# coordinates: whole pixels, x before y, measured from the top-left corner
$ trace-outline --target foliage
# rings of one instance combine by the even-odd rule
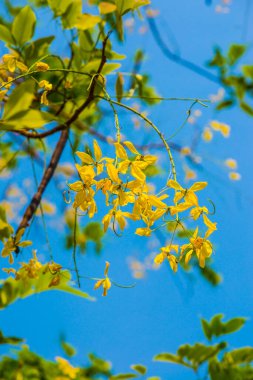
[[[157,377],[148,375],[148,368],[141,364],[134,364],[130,366],[131,372],[115,374],[114,373],[109,362],[90,354],[89,359],[90,363],[86,366],[76,367],[68,359],[57,356],[54,361],[49,361],[34,353],[26,346],[22,345],[16,352],[16,357],[4,355],[0,365],[0,378],[8,379],[37,379],[52,380],[69,379],[78,380],[103,378],[111,380],[124,380],[136,378],[146,378],[149,380],[160,379]],[[196,373],[205,375],[205,379],[216,380],[221,380],[225,379],[230,380],[251,380],[253,372],[253,347],[229,348],[228,342],[222,341],[215,344],[196,343],[191,345],[187,344],[181,345],[178,349],[176,354],[168,353],[162,353],[155,355],[154,361],[177,364],[192,370]],[[207,339],[210,340],[212,336],[219,337],[236,332],[242,327],[245,322],[245,318],[235,318],[230,320],[225,323],[221,322],[222,315],[215,315],[209,323],[203,319],[201,320],[204,333]],[[72,358],[76,353],[72,346],[63,341],[61,344],[67,357]],[[21,344],[21,340],[17,338],[6,338],[0,343],[15,344]]]
[[[241,59],[248,51],[247,45],[237,44],[232,44],[225,54],[218,46],[215,50],[215,54],[209,64],[210,67],[216,68],[221,84],[226,88],[227,92],[225,99],[219,102],[216,109],[220,110],[234,105],[238,103],[242,110],[252,117],[253,115],[253,109],[250,104],[253,94],[253,66],[249,64],[238,65]]]
[[[166,353],[161,353],[155,356],[154,360],[158,361],[178,364],[189,368],[198,373],[206,374],[204,378],[212,380],[221,380],[225,379],[232,380],[239,379],[237,380],[251,379],[253,374],[253,368],[252,364],[253,358],[253,347],[242,347],[237,349],[229,348],[228,342],[222,341],[216,344],[210,345],[199,343],[192,345],[186,344],[179,347],[176,354]],[[213,336],[218,337],[233,333],[241,328],[245,322],[245,318],[234,318],[224,323],[220,321],[224,315],[215,315],[209,323],[206,320],[202,319],[202,326],[205,336],[209,341]]]

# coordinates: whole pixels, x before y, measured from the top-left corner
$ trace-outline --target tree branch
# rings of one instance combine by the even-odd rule
[[[24,130],[15,130],[9,131],[23,136],[28,138],[37,139],[41,139],[54,134],[59,131],[61,131],[68,128],[67,127],[66,124],[62,124],[60,125],[55,127],[50,130],[40,133],[32,132]]]
[[[34,195],[24,214],[22,219],[18,227],[17,231],[28,226],[30,221],[38,207],[41,201],[42,196],[54,173],[66,144],[68,139],[69,129],[72,123],[76,121],[79,116],[83,111],[94,99],[94,93],[96,86],[96,81],[92,80],[90,87],[88,96],[84,103],[77,109],[69,120],[65,123],[65,127],[62,131],[60,137],[50,160],[50,162],[43,176],[37,191]],[[102,51],[102,55],[100,64],[96,75],[100,74],[106,62],[106,58],[105,51],[107,41],[110,35],[109,32],[103,42]]]

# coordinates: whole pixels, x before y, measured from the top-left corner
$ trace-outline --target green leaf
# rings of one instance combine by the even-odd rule
[[[136,374],[128,373],[123,373],[121,374],[115,375],[110,377],[110,380],[125,380],[135,378],[138,376]]]
[[[241,68],[243,73],[246,77],[252,79],[253,81],[253,65],[243,65]]]
[[[0,331],[0,344],[7,344],[16,345],[23,342],[23,339],[22,339],[15,337],[8,337],[4,336],[1,330]]]
[[[122,102],[121,101],[123,94],[124,90],[123,89],[124,82],[124,78],[122,74],[118,72],[117,77],[115,88],[117,99],[118,102]]]
[[[72,356],[76,355],[76,351],[74,347],[63,339],[61,339],[60,343],[63,350],[65,354],[69,357],[74,357]]]
[[[234,105],[234,100],[230,99],[226,100],[225,100],[221,102],[216,106],[216,110],[220,110],[230,107]]]
[[[202,328],[205,335],[208,340],[211,340],[212,336],[212,331],[211,331],[209,323],[204,319],[201,319]]]
[[[180,346],[177,352],[178,356],[182,358],[182,359],[186,358],[189,361],[192,368],[196,369],[203,363],[209,360],[210,358],[215,357],[222,350],[226,347],[226,343],[223,342],[217,345],[209,346],[199,343],[195,343],[197,344],[190,346],[192,345],[187,344]]]
[[[10,118],[5,121],[3,121],[3,127],[2,125],[3,130],[6,129],[13,129],[11,130],[18,129],[18,130],[25,129],[34,129],[43,127],[46,124],[51,121],[52,121],[52,115],[48,113],[39,110],[31,109],[27,109],[29,110],[22,111],[18,113],[17,113]]]
[[[67,9],[71,4],[73,0],[48,0],[48,4],[51,9],[54,13],[56,17],[57,17],[65,13]]]
[[[243,101],[241,101],[240,104],[240,106],[244,112],[246,112],[249,116],[253,116],[253,107],[252,107],[247,103]]]
[[[48,53],[48,49],[51,43],[54,39],[56,37],[52,36],[47,36],[49,37],[43,37],[31,42],[30,44],[25,47],[24,52],[26,60],[27,61],[28,59],[32,63],[36,62],[39,58],[44,56]]]
[[[244,348],[235,349],[225,354],[225,359],[226,359],[231,362],[231,358],[233,364],[242,364],[249,363],[253,361],[253,348],[251,347],[242,347]]]
[[[146,374],[147,370],[147,369],[144,365],[138,364],[134,364],[136,365],[131,365],[131,367],[130,368],[138,372],[139,374],[144,375]]]
[[[222,278],[220,274],[218,273],[213,269],[210,266],[206,265],[205,268],[201,268],[198,266],[199,269],[201,274],[211,285],[216,286],[220,284],[222,280]]]
[[[180,356],[169,353],[162,353],[158,354],[152,359],[156,361],[168,362],[178,364],[180,364],[191,368],[191,367],[188,363],[184,362],[182,358]]]
[[[81,16],[82,12],[82,1],[80,0],[72,0],[72,1],[61,16],[62,22],[63,27],[66,29],[70,29],[76,27],[77,21],[78,23],[78,18]]]
[[[12,116],[24,110],[29,108],[33,100],[34,96],[33,91],[34,93],[34,88],[35,86],[34,81],[30,80],[26,80],[15,88],[12,92],[7,101],[4,107],[3,119],[6,120],[10,119]]]
[[[13,44],[14,42],[12,35],[10,31],[5,25],[1,24],[0,27],[0,40],[4,41],[5,42],[9,45]]]
[[[23,8],[22,9],[15,18],[13,22],[12,29],[12,34],[14,38],[16,43],[20,46],[22,46],[27,42],[33,37],[36,20],[36,17],[33,11],[29,5],[28,5]]]
[[[237,317],[239,318],[234,318],[230,320],[226,323],[224,323],[224,328],[225,334],[229,334],[237,331],[241,329],[244,325],[246,321],[246,319],[245,318],[241,318]]]
[[[116,0],[115,3],[117,7],[118,12],[121,16],[129,12],[129,11],[133,11],[137,9],[142,6],[144,6],[150,4],[150,0]]]
[[[243,55],[246,51],[246,46],[244,45],[238,44],[234,44],[230,46],[228,53],[228,61],[230,65],[234,65]]]
[[[232,333],[237,331],[241,329],[247,320],[244,318],[239,318],[241,317],[231,319],[227,322],[222,322],[223,316],[224,318],[223,314],[219,314],[215,316],[214,316],[209,323],[206,320],[202,319],[201,321],[203,330],[205,334],[205,335],[209,340],[214,336],[218,337],[219,336]]]
[[[87,294],[79,289],[74,288],[72,285],[70,272],[66,270],[62,270],[59,274],[54,274],[49,271],[47,265],[44,265],[39,272],[37,278],[21,278],[17,280],[9,276],[5,281],[1,281],[0,294],[0,309],[4,309],[6,307],[10,304],[21,298],[25,298],[37,293],[55,290],[62,291],[93,301],[94,299]],[[56,275],[60,275],[60,282],[56,285],[51,285],[52,281]]]

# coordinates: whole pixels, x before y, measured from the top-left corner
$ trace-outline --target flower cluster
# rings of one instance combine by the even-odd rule
[[[28,263],[22,262],[20,264],[20,268],[17,270],[13,268],[3,268],[4,272],[14,275],[16,280],[21,280],[25,281],[31,279],[37,279],[41,276],[49,272],[52,276],[50,283],[49,282],[48,287],[58,286],[60,282],[60,274],[62,267],[61,265],[54,262],[50,262],[44,265],[43,266],[37,257],[36,250],[33,250],[33,256]]]
[[[80,180],[68,185],[70,189],[76,193],[73,205],[74,209],[79,209],[92,218],[97,211],[96,197],[99,192],[104,195],[106,206],[110,208],[102,220],[106,232],[110,225],[116,234],[125,229],[128,219],[142,223],[144,226],[137,227],[135,231],[137,235],[149,237],[157,228],[165,227],[174,222],[175,226],[169,246],[161,248],[161,252],[155,258],[155,263],[160,264],[167,258],[172,268],[176,272],[178,263],[183,257],[187,264],[194,254],[198,258],[200,266],[204,268],[205,260],[213,253],[212,245],[208,238],[216,228],[216,223],[211,222],[207,216],[209,212],[207,206],[200,206],[196,192],[200,191],[207,186],[207,182],[196,182],[189,188],[184,188],[177,182],[176,178],[168,180],[166,187],[156,194],[152,193],[151,187],[147,182],[146,169],[157,162],[157,157],[153,155],[143,155],[136,148],[132,142],[128,141],[114,143],[115,153],[115,158],[104,157],[98,143],[94,139],[93,146],[93,153],[75,152],[82,162],[76,166]],[[198,236],[198,226],[193,235],[189,236],[189,243],[180,246],[173,243],[175,232],[182,224],[180,214],[189,211],[188,217],[196,221],[203,217],[203,224],[207,229],[203,238]],[[173,197],[168,196],[172,190]]]

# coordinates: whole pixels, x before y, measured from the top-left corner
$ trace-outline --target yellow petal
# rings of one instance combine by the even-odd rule
[[[137,179],[141,181],[145,181],[146,177],[145,175],[139,167],[133,162],[131,166],[131,175]]]
[[[229,158],[231,159],[226,159],[225,162],[224,162],[227,167],[231,169],[236,170],[238,165],[237,166],[237,161],[235,159]]]
[[[206,187],[208,183],[206,182],[197,182],[195,183],[191,186],[189,190],[194,192],[202,190]]]
[[[106,260],[105,272],[104,270],[104,275],[107,276],[110,265],[111,264],[107,261]]]
[[[120,179],[118,175],[118,171],[114,165],[110,163],[109,162],[106,166],[108,175],[109,175],[110,179],[114,182],[119,183],[120,181]]]
[[[101,17],[89,14],[83,14],[79,16],[76,23],[76,27],[81,30],[85,30],[90,29],[94,27],[101,21]]]
[[[99,280],[95,283],[94,290],[95,288],[95,290],[102,286],[102,285],[105,280],[103,279]]]
[[[171,269],[175,272],[177,272],[178,267],[178,263],[176,257],[172,255],[170,255],[169,254],[168,259]]]
[[[35,65],[36,70],[43,72],[47,71],[49,69],[49,65],[43,62],[37,62]]]
[[[117,8],[115,4],[110,3],[102,1],[99,5],[99,10],[100,14],[106,14],[114,12]]]
[[[180,191],[185,190],[182,187],[177,181],[171,179],[167,182],[167,186],[176,190]]]
[[[167,255],[163,253],[159,253],[161,254],[156,255],[154,259],[154,263],[158,265],[162,264],[165,259],[167,256]]]
[[[163,202],[157,197],[154,195],[150,195],[149,198],[149,200],[152,206],[154,206],[158,208],[167,208],[167,205]]]
[[[207,216],[205,215],[203,215],[203,219],[206,226],[210,229],[214,231],[215,230],[217,230],[216,223],[211,222]]]
[[[139,153],[135,147],[132,142],[128,141],[125,141],[124,144],[133,154],[135,154],[139,155]]]
[[[84,152],[81,152],[77,151],[76,153],[78,157],[82,160],[83,163],[88,164],[93,164],[93,160],[91,156],[88,154]]]
[[[117,157],[118,157],[123,160],[128,160],[128,157],[126,151],[123,146],[119,143],[114,143],[115,149],[116,149],[116,153]]]
[[[135,234],[139,235],[140,236],[149,236],[151,235],[151,231],[150,228],[146,227],[144,228],[137,228],[135,232]]]
[[[235,172],[231,172],[230,174],[229,172],[229,178],[232,180],[236,181],[241,179],[241,175],[239,173]]]
[[[96,161],[97,162],[99,162],[101,160],[102,156],[102,152],[96,140],[93,141],[94,153]]]
[[[190,208],[191,206],[192,208],[192,203],[188,203],[185,202],[181,203],[179,205],[170,207],[170,213],[171,215],[175,215],[177,213],[182,212]]]

